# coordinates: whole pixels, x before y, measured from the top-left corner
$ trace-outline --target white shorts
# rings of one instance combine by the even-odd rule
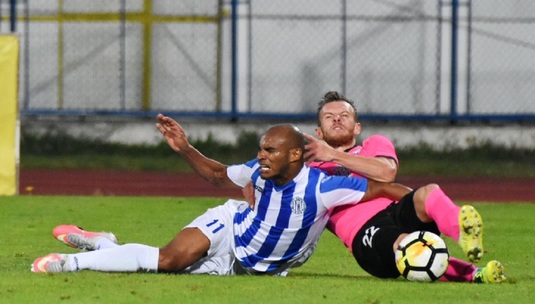
[[[190,266],[184,269],[181,273],[198,274],[229,275],[243,274],[247,273],[236,259],[234,253],[234,249],[235,245],[233,229],[233,219],[236,212],[240,212],[250,207],[246,201],[239,201],[230,199],[222,205],[209,209],[202,215],[198,217],[184,228],[199,228],[210,241],[210,247],[207,253],[207,256]]]
[[[245,269],[236,257],[234,252],[235,246],[234,232],[233,230],[235,213],[245,211],[249,206],[247,202],[230,199],[222,205],[208,209],[205,213],[194,220],[184,228],[199,228],[210,241],[210,247],[207,253],[207,256],[181,271],[181,273],[188,274],[236,275],[251,274],[266,274],[264,273],[259,273],[252,269]],[[270,273],[270,275],[279,276],[286,276],[290,268],[300,266],[311,256],[317,244],[310,244],[299,256],[294,258],[278,270]]]

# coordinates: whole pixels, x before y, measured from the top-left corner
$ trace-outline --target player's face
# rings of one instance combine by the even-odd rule
[[[257,155],[257,158],[261,167],[260,172],[261,179],[271,179],[278,185],[283,185],[289,181],[286,177],[291,161],[290,157],[291,151],[288,146],[284,137],[279,136],[275,136],[272,134],[267,133],[260,139],[259,151]]]
[[[344,101],[338,101],[325,104],[320,112],[320,125],[316,130],[316,135],[326,141],[330,145],[334,147],[347,145],[352,146],[355,144],[355,138],[360,132],[360,124],[355,121],[355,113],[351,105]]]

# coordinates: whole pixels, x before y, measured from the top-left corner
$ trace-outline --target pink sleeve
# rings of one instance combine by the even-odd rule
[[[372,135],[363,141],[362,145],[362,149],[358,155],[364,156],[371,157],[386,157],[394,159],[398,163],[398,159],[393,143],[386,137],[382,135]]]

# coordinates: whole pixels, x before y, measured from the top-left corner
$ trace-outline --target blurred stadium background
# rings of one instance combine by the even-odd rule
[[[154,133],[153,118],[159,111],[189,123],[185,128],[198,137],[210,134],[230,139],[242,129],[256,129],[259,122],[294,121],[303,124],[305,131],[313,129],[316,103],[326,91],[337,90],[356,101],[362,120],[375,126],[364,130],[386,134],[398,145],[430,141],[442,141],[442,146],[460,141],[466,145],[479,139],[495,141],[508,146],[535,147],[535,60],[535,2],[531,0],[500,1],[496,0],[331,0],[202,0],[92,0],[2,0],[0,4],[0,33],[16,33],[20,39],[19,105],[23,132],[49,132],[59,129],[76,136],[91,136],[126,142],[153,142],[159,137]]]

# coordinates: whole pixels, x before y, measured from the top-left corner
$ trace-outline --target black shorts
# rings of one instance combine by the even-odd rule
[[[355,237],[352,244],[353,255],[360,267],[370,274],[380,278],[398,278],[400,275],[395,263],[395,254],[392,246],[400,234],[421,230],[425,230],[441,235],[435,222],[428,223],[424,223],[419,220],[416,214],[413,201],[414,190],[404,197],[398,202],[393,203],[370,219],[359,231]]]

